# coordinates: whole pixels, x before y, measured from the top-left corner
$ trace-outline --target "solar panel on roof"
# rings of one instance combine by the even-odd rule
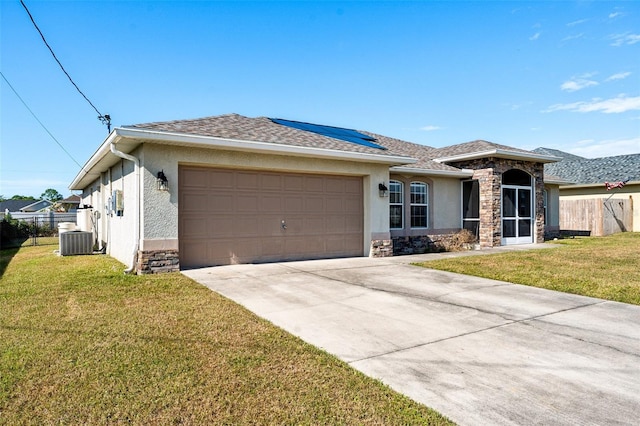
[[[341,140],[376,149],[386,150],[386,148],[373,142],[377,140],[371,136],[361,133],[355,130],[329,126],[294,121],[274,118],[269,118],[273,122],[285,126]]]

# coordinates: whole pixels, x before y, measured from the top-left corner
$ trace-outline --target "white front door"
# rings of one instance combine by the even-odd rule
[[[525,186],[503,185],[502,190],[502,245],[533,243],[533,205],[532,188]]]

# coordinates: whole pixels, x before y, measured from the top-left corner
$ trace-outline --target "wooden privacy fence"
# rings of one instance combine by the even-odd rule
[[[581,231],[590,231],[592,236],[604,236],[620,232],[632,231],[633,227],[633,201],[631,198],[627,199],[617,199],[597,198],[599,199],[560,200],[560,226],[561,230]]]

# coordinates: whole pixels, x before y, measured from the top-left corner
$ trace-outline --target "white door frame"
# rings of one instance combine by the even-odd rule
[[[534,209],[535,203],[535,192],[532,186],[508,185],[502,185],[501,188],[501,241],[501,245],[532,244],[533,240],[535,220],[535,213]],[[515,236],[511,237],[504,237],[504,223],[505,219],[504,214],[504,189],[515,189],[516,193],[515,202],[515,217],[510,217],[506,220],[511,220],[515,221]],[[529,201],[529,217],[522,216],[524,217],[519,216],[519,208],[518,204],[519,200],[518,193],[521,190],[528,190],[530,194]],[[522,220],[530,220],[529,236],[519,236],[519,222]]]

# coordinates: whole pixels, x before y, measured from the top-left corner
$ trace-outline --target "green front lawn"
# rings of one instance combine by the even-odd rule
[[[558,246],[550,249],[510,252],[501,254],[474,256],[430,261],[419,264],[425,267],[521,284],[627,303],[640,305],[640,233],[620,233],[605,237],[597,237],[568,239],[548,242]]]
[[[346,364],[257,317],[245,309],[179,274],[147,276],[125,276],[123,265],[106,256],[56,257],[51,247],[38,246],[0,251],[0,424],[256,424],[451,424],[444,417],[354,370]]]

